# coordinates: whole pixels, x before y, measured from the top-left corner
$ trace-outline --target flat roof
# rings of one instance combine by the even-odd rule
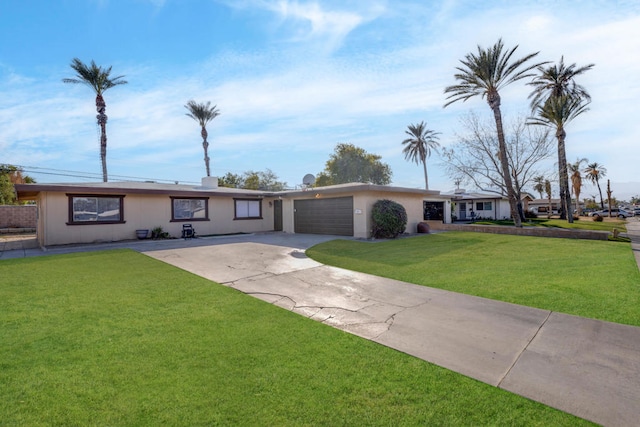
[[[351,183],[304,189],[277,191],[266,191],[221,187],[207,187],[199,185],[170,184],[151,182],[143,182],[123,181],[121,182],[74,183],[54,183],[42,184],[38,183],[24,184],[16,184],[15,187],[19,200],[35,199],[40,192],[56,192],[82,194],[112,194],[116,193],[133,194],[150,194],[195,197],[223,196],[230,197],[293,197],[307,195],[311,192],[325,194],[335,194],[349,192],[365,192],[369,191],[418,194],[426,196],[439,196],[449,199],[449,195],[441,195],[439,191],[361,183]]]

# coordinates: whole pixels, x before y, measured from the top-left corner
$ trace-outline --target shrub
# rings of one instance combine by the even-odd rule
[[[538,217],[535,212],[529,211],[525,211],[524,213],[524,217],[528,219],[534,219]]]
[[[391,200],[384,200],[379,200],[373,205],[372,214],[372,234],[374,238],[395,238],[406,230],[407,216],[405,208],[400,204]]]
[[[599,215],[595,215],[592,217],[593,221],[600,222],[604,221],[603,220],[603,217]]]

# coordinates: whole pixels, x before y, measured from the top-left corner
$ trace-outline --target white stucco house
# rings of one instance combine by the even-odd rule
[[[407,232],[415,232],[418,223],[425,221],[451,222],[451,197],[436,191],[358,183],[276,192],[218,187],[216,177],[203,178],[201,185],[167,184],[148,182],[67,183],[53,184],[18,184],[15,189],[20,200],[35,200],[38,208],[37,239],[41,246],[126,240],[136,238],[136,230],[160,227],[174,237],[180,237],[184,224],[191,224],[200,236],[209,235],[274,231],[297,233],[340,235],[367,238],[371,236],[371,208],[378,199],[391,199],[403,205],[408,214]]]
[[[489,219],[507,219],[511,218],[510,204],[508,198],[497,194],[488,194],[469,192],[463,189],[457,189],[452,193],[447,193],[454,205],[454,210],[453,214],[456,220],[465,221],[473,220],[478,218]]]

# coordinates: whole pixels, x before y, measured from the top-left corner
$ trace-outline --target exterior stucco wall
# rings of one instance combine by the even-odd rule
[[[208,197],[209,221],[187,221],[171,222],[171,198],[167,195],[152,195],[128,194],[123,198],[124,223],[112,224],[89,223],[80,225],[69,225],[68,198],[65,193],[42,192],[38,201],[39,210],[38,238],[41,246],[81,243],[105,242],[135,239],[137,229],[151,229],[161,227],[173,237],[180,237],[183,223],[191,223],[198,235],[269,231],[274,228],[273,207],[268,204],[274,199],[266,198],[262,200],[262,219],[244,219],[234,220],[234,201],[232,197]]]
[[[353,196],[354,208],[354,237],[359,238],[371,238],[371,214],[373,206],[376,201],[383,199],[392,200],[404,206],[408,216],[406,231],[408,233],[415,233],[417,230],[417,224],[423,221],[423,201],[427,199],[431,201],[440,201],[444,202],[445,221],[450,223],[450,202],[445,198],[430,197],[426,198],[423,194],[379,192],[373,191],[334,193],[324,195],[310,190],[307,195],[301,195],[291,198],[287,198],[283,200],[283,228],[285,232],[294,233],[294,213],[293,204],[294,200],[312,199],[326,197],[344,197]]]
[[[456,214],[459,220],[463,218],[468,220],[472,218],[471,211],[473,210],[475,217],[498,219],[508,219],[511,217],[510,206],[508,200],[491,198],[487,198],[485,199],[464,199],[456,201]],[[489,211],[478,211],[476,208],[476,204],[476,203],[492,202],[492,209]],[[462,215],[460,203],[466,203],[466,216]]]

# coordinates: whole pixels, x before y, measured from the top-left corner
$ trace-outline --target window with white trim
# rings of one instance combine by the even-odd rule
[[[235,214],[234,219],[262,219],[261,199],[234,199],[235,205]]]
[[[476,210],[479,211],[491,211],[492,209],[492,202],[477,202],[476,205]]]

